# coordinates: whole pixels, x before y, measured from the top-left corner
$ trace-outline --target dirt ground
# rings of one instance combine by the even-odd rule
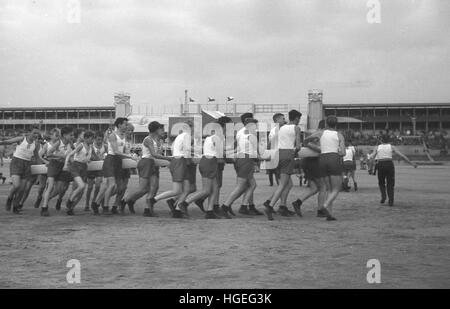
[[[85,212],[79,204],[75,217],[67,217],[63,211],[57,214],[51,203],[51,218],[39,217],[39,211],[31,207],[37,193],[35,188],[21,215],[14,215],[4,210],[9,184],[0,185],[0,288],[271,288],[450,288],[450,166],[414,168],[397,164],[396,206],[392,208],[380,205],[376,178],[358,170],[357,175],[360,189],[356,192],[341,193],[333,209],[338,221],[328,222],[315,216],[315,199],[311,199],[303,205],[304,217],[282,218],[278,216],[271,223],[264,217],[238,217],[231,220],[205,220],[196,206],[191,206],[191,219],[171,219],[165,202],[156,205],[160,218],[144,218],[142,214],[143,200],[137,203],[137,215],[115,216],[95,216]],[[78,259],[81,264],[81,284],[68,284],[66,280],[66,262],[71,259]],[[266,173],[258,173],[257,178],[258,186],[255,197],[259,208],[274,188],[269,187]],[[366,277],[368,270],[366,264],[369,259],[378,259],[381,264],[381,284],[367,284]],[[229,194],[235,182],[234,170],[228,165],[225,174],[225,182],[222,198]],[[170,187],[168,170],[162,170],[161,191]],[[293,200],[307,189],[296,186],[289,199]],[[0,170],[8,175],[8,165]],[[137,179],[133,176],[131,183],[135,186]],[[239,202],[233,208],[237,210]]]

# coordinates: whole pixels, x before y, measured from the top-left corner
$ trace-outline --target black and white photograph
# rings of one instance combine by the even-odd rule
[[[170,290],[176,294],[148,294],[176,305],[190,304],[212,307],[235,304],[281,305],[280,290],[319,289],[450,289],[450,0],[0,0],[0,289],[137,289]]]

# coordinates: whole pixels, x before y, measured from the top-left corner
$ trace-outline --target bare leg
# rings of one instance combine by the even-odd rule
[[[342,176],[328,176],[329,180],[328,180],[330,188],[331,189],[324,203],[323,207],[329,211],[330,213],[332,204],[339,194],[342,182]],[[330,217],[326,218],[330,220]]]
[[[211,194],[213,187],[212,189],[213,184],[212,179],[206,178],[202,178],[202,190],[196,192],[188,196],[185,201],[189,204],[196,201],[197,200],[206,198]]]
[[[253,203],[253,194],[255,190],[257,185],[255,180],[252,176],[252,178],[248,180],[248,186],[243,196],[243,204],[241,205],[248,205]]]
[[[112,177],[110,177],[106,178],[106,187],[104,195],[104,203],[105,207],[109,207],[110,200],[113,192],[113,190],[116,185],[116,180],[114,176]]]

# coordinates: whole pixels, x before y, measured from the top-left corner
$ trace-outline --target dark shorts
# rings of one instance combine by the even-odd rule
[[[140,178],[144,178],[148,179],[149,178],[153,175],[155,168],[155,163],[154,159],[150,158],[142,158],[138,163],[137,167],[139,176]]]
[[[185,174],[187,174],[187,160],[183,157],[179,158],[173,158],[170,163],[169,168],[170,171],[172,176],[172,181],[175,182],[183,182],[185,178]]]
[[[15,157],[13,157],[10,164],[10,176],[17,175],[21,177],[22,178],[28,178],[31,174],[31,166],[30,161],[25,160]]]
[[[217,157],[207,158],[203,156],[200,161],[199,166],[199,170],[202,177],[202,178],[206,178],[211,179],[217,178],[218,166]]]
[[[138,173],[134,170],[136,169],[122,169],[120,178],[125,179],[129,179],[131,176],[133,170],[134,173],[132,174],[136,174]]]
[[[105,178],[112,177],[118,178],[123,177],[122,160],[121,156],[108,154],[105,159],[103,165],[102,171]]]
[[[237,158],[235,165],[236,172],[238,178],[250,179],[253,178],[254,170],[255,170],[254,159],[252,158]]]
[[[87,174],[87,178],[90,179],[94,179],[98,177],[103,177],[103,171],[88,171]]]
[[[186,172],[184,180],[188,180],[190,184],[196,184],[196,179],[197,165],[189,162],[188,160]]]
[[[319,157],[306,157],[308,158],[303,158],[301,162],[301,167],[304,172],[305,176],[306,179],[311,180],[320,178],[319,167]]]
[[[72,181],[73,181],[73,177],[70,171],[63,170],[56,178],[56,181],[64,182],[69,183]]]
[[[217,180],[219,188],[221,188],[223,183],[223,172],[225,167],[225,163],[221,162],[219,164],[218,162],[217,176]]]
[[[295,165],[295,159],[294,161],[295,154],[294,150],[288,149],[280,149],[279,152],[279,157],[278,170],[279,174],[285,174],[290,175],[294,173]]]
[[[88,164],[75,161],[73,161],[69,166],[69,171],[71,175],[73,178],[78,177],[79,177],[85,182],[87,179],[87,165]]]
[[[64,162],[57,160],[50,160],[47,166],[47,176],[50,177],[55,178],[56,180],[63,170],[64,164]]]
[[[343,164],[343,169],[345,173],[349,173],[355,171],[356,167],[353,161],[344,161]]]
[[[341,176],[343,172],[342,163],[342,158],[336,153],[326,153],[324,154],[320,154],[319,157],[319,173],[320,177],[333,176]]]

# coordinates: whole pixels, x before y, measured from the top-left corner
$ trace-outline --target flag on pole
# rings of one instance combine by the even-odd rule
[[[212,97],[208,97],[208,102],[214,102],[215,100],[216,99]]]
[[[189,98],[189,102],[195,102],[195,99],[194,99],[190,97]]]
[[[234,97],[228,96],[227,99],[228,102],[234,100]]]

